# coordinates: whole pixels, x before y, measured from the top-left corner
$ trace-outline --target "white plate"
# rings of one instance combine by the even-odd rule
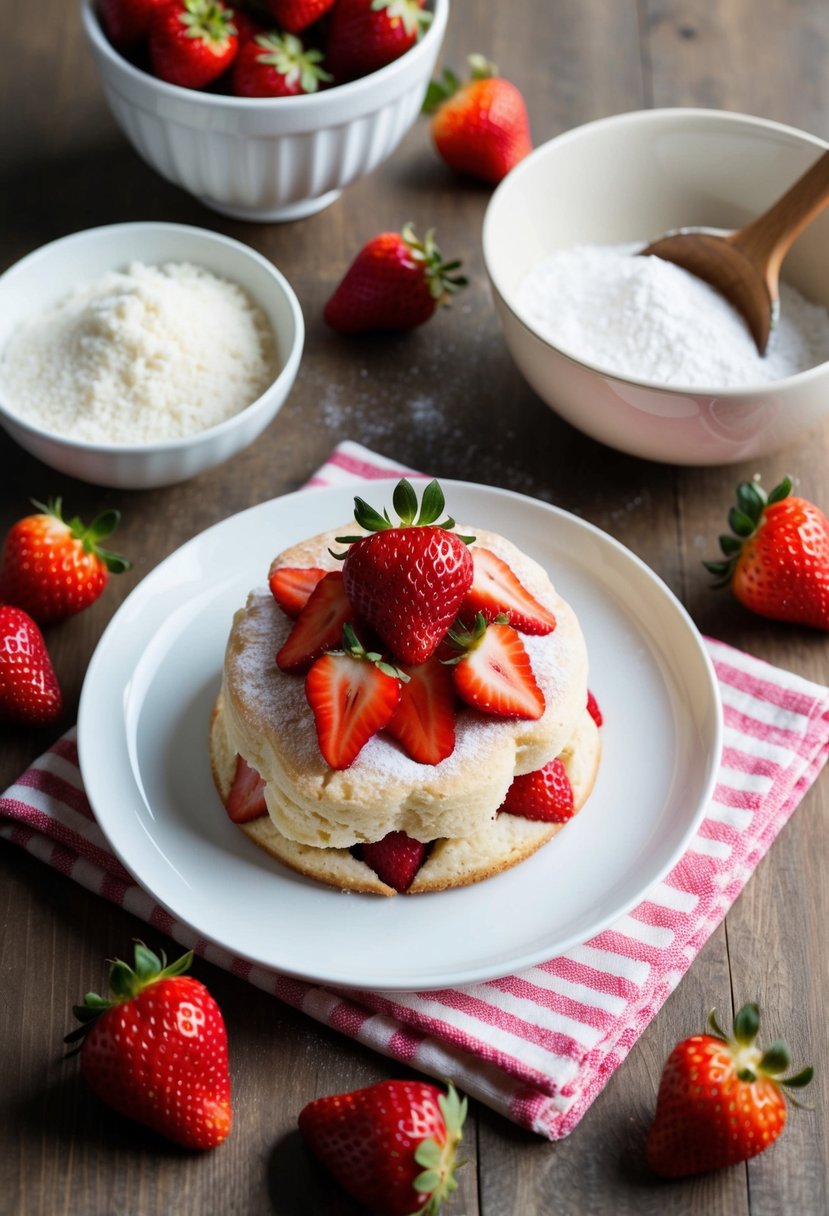
[[[515,869],[469,888],[412,898],[345,895],[293,873],[259,850],[227,819],[211,781],[206,738],[231,618],[252,587],[264,584],[271,558],[283,547],[349,519],[355,492],[378,504],[390,503],[393,482],[299,492],[249,509],[210,528],[167,558],[136,587],[108,626],[91,661],[80,703],[79,740],[81,771],[96,817],[119,859],[154,898],[203,937],[249,960],[299,978],[340,986],[398,990],[446,987],[508,974],[561,953],[594,935],[636,904],[684,852],[712,792],[721,746],[720,706],[714,672],[692,620],[664,584],[630,552],[593,526],[536,500],[483,486],[446,481],[448,511],[461,522],[502,532],[544,565],[581,620],[591,659],[590,684],[605,715],[602,764],[594,792],[582,813],[546,848]]]

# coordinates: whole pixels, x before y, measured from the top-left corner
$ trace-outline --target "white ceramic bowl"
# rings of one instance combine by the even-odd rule
[[[74,287],[91,282],[111,270],[123,268],[133,260],[155,265],[168,261],[192,263],[239,285],[263,311],[275,333],[279,373],[264,393],[234,417],[190,437],[145,444],[89,443],[54,434],[14,413],[0,395],[0,424],[21,447],[60,472],[93,483],[117,488],[144,489],[177,483],[223,463],[253,442],[273,420],[291,390],[298,371],[304,342],[304,323],[299,303],[289,283],[267,259],[240,242],[199,228],[173,224],[148,222],[119,224],[81,231],[47,244],[23,258],[0,276],[0,358],[16,325],[61,299]]]
[[[527,381],[546,403],[578,429],[614,448],[657,461],[689,465],[726,464],[769,455],[800,438],[829,414],[829,362],[774,383],[743,389],[684,389],[613,375],[576,358],[542,338],[515,299],[518,287],[531,268],[546,255],[567,247],[646,241],[680,226],[734,229],[761,213],[828,147],[821,140],[777,123],[735,113],[679,108],[621,114],[568,131],[536,149],[507,176],[490,199],[483,227],[484,260],[508,348]],[[798,237],[783,265],[783,277],[814,302],[829,308],[829,209]]]
[[[248,99],[190,90],[165,83],[134,67],[111,46],[100,25],[93,0],[82,0],[82,21],[110,108],[134,148],[154,169],[216,211],[250,221],[283,221],[306,217],[332,203],[346,186],[369,173],[392,154],[419,114],[445,32],[450,0],[433,0],[434,18],[417,44],[397,60],[364,78],[310,95],[271,99]]]

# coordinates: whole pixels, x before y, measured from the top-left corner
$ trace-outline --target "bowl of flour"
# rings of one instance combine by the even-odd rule
[[[0,276],[0,424],[23,448],[57,470],[93,483],[120,488],[145,489],[179,482],[223,463],[256,440],[271,423],[290,392],[298,370],[304,339],[303,315],[291,286],[268,260],[241,243],[199,228],[166,223],[127,223],[78,232],[34,251]]]
[[[496,308],[509,352],[531,387],[559,415],[590,436],[618,450],[657,461],[687,465],[730,464],[775,453],[819,425],[829,413],[829,209],[798,237],[782,267],[779,316],[764,356],[759,355],[743,319],[711,287],[674,265],[638,253],[655,237],[680,227],[722,232],[738,228],[767,208],[827,147],[821,140],[783,125],[741,114],[694,109],[665,109],[618,115],[571,130],[536,149],[494,192],[484,220],[483,251]]]

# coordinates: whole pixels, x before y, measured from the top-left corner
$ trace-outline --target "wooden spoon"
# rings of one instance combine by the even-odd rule
[[[668,234],[648,245],[640,254],[658,256],[683,268],[717,289],[744,317],[760,354],[765,354],[770,332],[779,316],[779,272],[781,264],[793,241],[829,202],[829,154],[828,150],[764,213],[745,227],[726,236],[683,230]]]

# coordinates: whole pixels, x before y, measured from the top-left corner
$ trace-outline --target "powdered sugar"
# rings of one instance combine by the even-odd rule
[[[537,264],[524,279],[515,298],[521,312],[544,338],[566,352],[597,367],[622,376],[688,388],[745,387],[781,379],[829,361],[829,311],[810,302],[788,284],[781,283],[781,317],[771,336],[766,356],[760,356],[744,321],[719,293],[683,269],[655,257],[634,257],[646,242],[635,244],[575,247],[553,253]]]

